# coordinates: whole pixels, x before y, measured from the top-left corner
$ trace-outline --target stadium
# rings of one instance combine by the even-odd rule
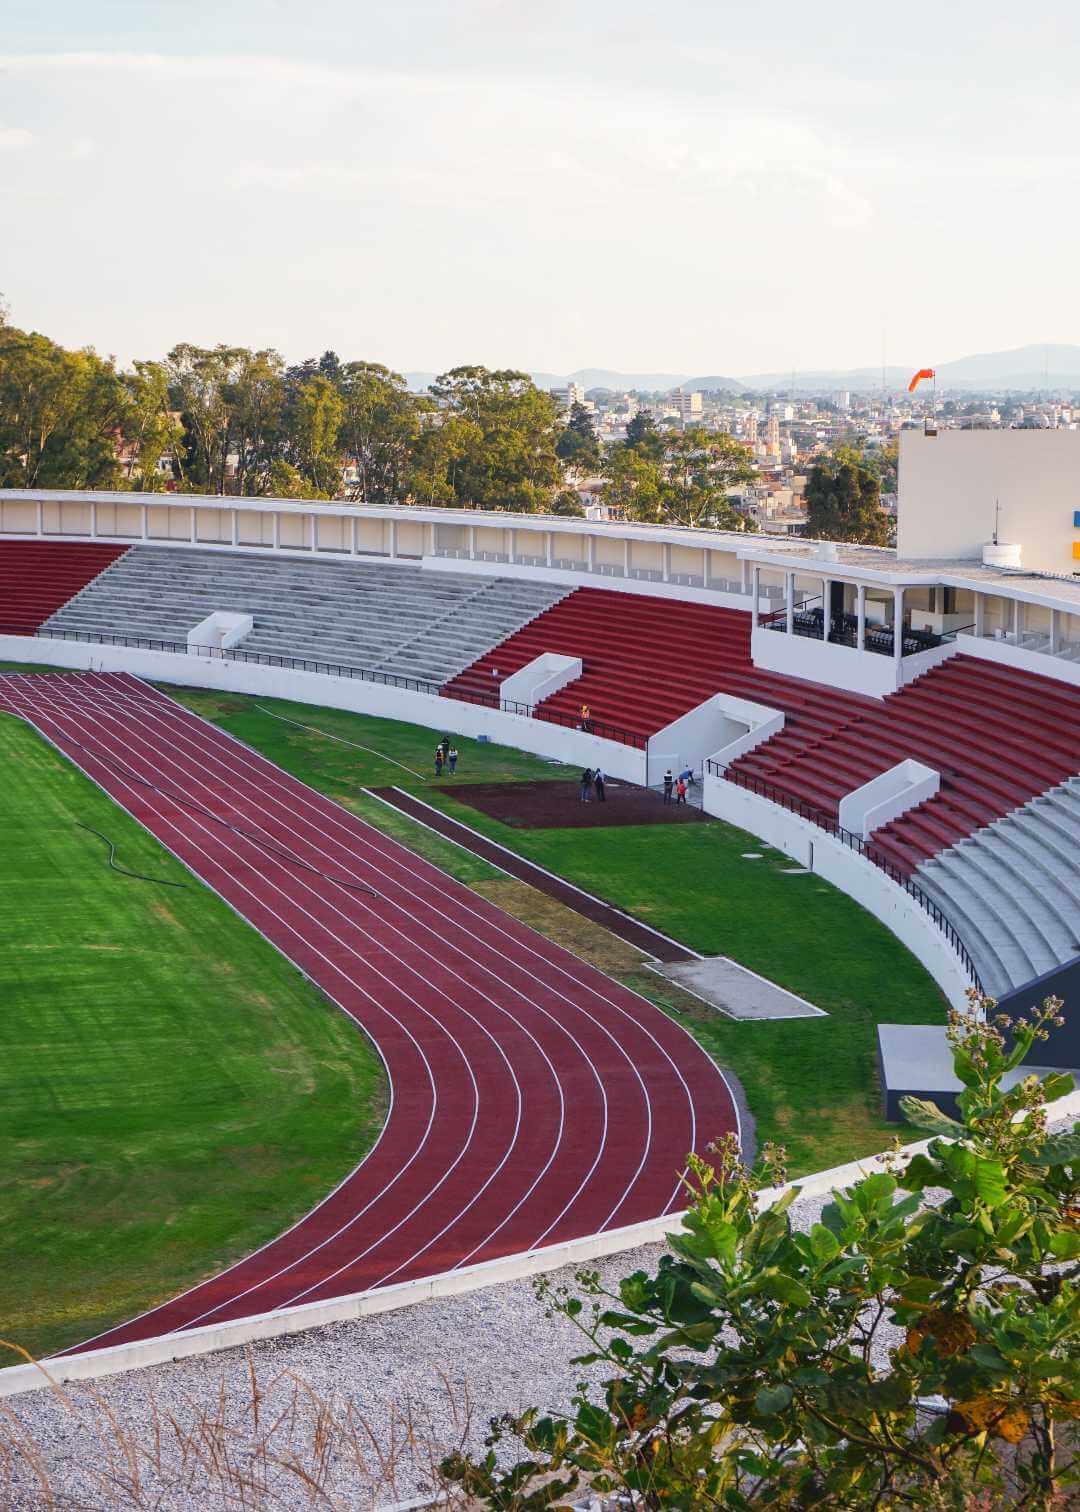
[[[1080,610],[1072,497],[1080,435],[902,433],[897,549],[504,513],[178,495],[7,490],[0,494],[0,719],[8,813],[4,931],[26,1024],[16,1034],[20,1172],[32,1202],[14,1211],[12,1323],[56,1383],[89,1379],[375,1315],[640,1248],[678,1225],[687,1158],[733,1135],[748,1160],[763,1140],[784,1140],[796,1175],[829,1190],[841,1162],[868,1158],[891,1141],[905,1093],[955,1109],[956,1081],[944,1021],[974,990],[1021,1014],[1052,995],[1069,1002],[1080,973]],[[1012,1076],[1080,1066],[1076,1023],[1065,1022]],[[5,1396],[45,1384],[37,1365],[0,1369]]]

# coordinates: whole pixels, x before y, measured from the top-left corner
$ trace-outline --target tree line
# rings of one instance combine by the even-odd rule
[[[403,376],[378,363],[343,360],[333,351],[292,366],[276,350],[178,343],[162,359],[137,359],[126,369],[89,348],[69,351],[41,333],[21,330],[0,313],[0,487],[159,490],[256,497],[335,498],[359,504],[437,506],[579,515],[583,512],[575,485],[586,481],[624,519],[742,531],[749,523],[731,493],[757,476],[751,451],[728,433],[700,425],[662,428],[647,409],[632,417],[623,440],[601,447],[589,409],[575,403],[567,414],[523,372],[469,365],[452,368],[422,393],[411,392]],[[881,540],[888,528],[879,509],[877,473],[854,454],[816,462],[806,494],[811,505],[811,534],[856,540]]]

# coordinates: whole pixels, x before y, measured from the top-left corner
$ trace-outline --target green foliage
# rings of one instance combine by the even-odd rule
[[[532,1411],[496,1422],[483,1460],[455,1456],[442,1467],[446,1476],[486,1507],[510,1509],[563,1505],[574,1493],[623,1494],[649,1507],[951,1509],[1064,1507],[1080,1485],[1072,1436],[1080,1411],[1080,1226],[1080,1138],[1046,1135],[1045,1101],[1071,1086],[1068,1078],[1025,1078],[1006,1093],[1001,1082],[1060,1015],[1054,999],[1008,1043],[992,1003],[974,999],[969,1013],[952,1015],[949,1030],[962,1091],[954,1140],[940,1137],[943,1115],[925,1103],[911,1108],[939,1136],[906,1163],[900,1152],[831,1201],[807,1233],[793,1227],[789,1211],[798,1189],[775,1187],[763,1202],[763,1184],[783,1182],[782,1152],[769,1146],[756,1174],[742,1168],[732,1136],[714,1147],[715,1164],[690,1160],[688,1219],[653,1275],[640,1270],[606,1293],[595,1274],[579,1275],[580,1292],[547,1293],[552,1307],[581,1328],[589,1349],[573,1363],[608,1367],[602,1388],[579,1385],[568,1419]],[[505,1471],[496,1452],[512,1436],[524,1443],[528,1457]],[[924,1202],[928,1187],[945,1198]]]
[[[451,428],[452,444],[444,450],[437,435],[431,440],[432,486],[447,503],[528,512],[543,510],[550,504],[561,481],[561,467],[555,451],[557,410],[553,399],[539,390],[527,375],[513,370],[491,371],[478,365],[455,368],[437,379],[430,390],[442,406],[443,421],[439,429]]]
[[[650,425],[641,429],[609,452],[605,468],[607,500],[627,518],[651,522],[733,529],[744,529],[744,519],[729,498],[731,489],[755,476],[751,451],[727,433],[697,426],[660,435]]]
[[[601,459],[600,446],[589,411],[576,401],[572,406],[565,426],[556,443],[556,454],[566,465],[580,473],[594,471],[599,467]]]
[[[890,522],[880,506],[880,475],[878,467],[870,464],[862,454],[848,447],[840,447],[834,455],[820,458],[814,463],[805,490],[808,535],[814,538],[874,545],[888,545],[891,534]]]

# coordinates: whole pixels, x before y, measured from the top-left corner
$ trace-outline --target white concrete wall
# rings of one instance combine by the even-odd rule
[[[1071,548],[1080,535],[1073,525],[1073,512],[1080,507],[1080,431],[939,431],[935,437],[913,430],[901,432],[899,442],[898,552],[901,559],[980,558],[982,545],[993,537],[996,500],[1001,502],[999,539],[1021,544],[1023,568],[1070,574],[1080,565],[1073,557]]]
[[[940,787],[940,773],[916,760],[906,759],[845,795],[839,802],[838,815],[840,826],[867,839],[875,829],[882,827],[909,810],[936,795]]]
[[[523,703],[532,707],[582,675],[582,659],[550,652],[539,655],[514,674],[502,681],[500,695],[503,700]]]
[[[882,699],[897,688],[895,664],[891,657],[793,634],[773,631],[760,627],[751,636],[751,656],[755,667]]]
[[[654,784],[661,780],[664,771],[669,765],[677,774],[689,766],[695,771],[701,769],[707,757],[725,764],[750,751],[783,728],[784,716],[781,711],[722,692],[714,696],[662,729],[650,738],[649,781]]]
[[[253,615],[226,611],[213,611],[188,632],[187,643],[190,652],[199,647],[214,647],[220,649],[231,649],[253,631]]]
[[[765,798],[705,771],[703,800],[705,810],[753,834],[831,882],[879,919],[923,964],[953,1006],[964,1007],[970,979],[947,938],[916,900],[877,867],[821,828]],[[887,994],[889,984],[882,982],[882,992]]]
[[[598,736],[520,715],[368,681],[272,667],[246,662],[36,637],[0,636],[0,659],[87,670],[127,672],[146,679],[285,699],[415,723],[435,731],[470,736],[486,735],[494,742],[562,761],[576,768],[600,765],[611,777],[642,784],[646,776],[645,752]]]

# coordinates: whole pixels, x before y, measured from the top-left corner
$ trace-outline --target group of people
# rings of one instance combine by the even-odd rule
[[[598,767],[594,769],[586,767],[581,774],[581,803],[587,803],[591,801],[594,794],[598,802],[606,802],[605,779],[603,770]]]
[[[442,776],[444,765],[448,768],[450,776],[455,774],[459,754],[457,749],[452,743],[449,736],[445,736],[435,749],[434,758],[435,774],[437,778]]]
[[[677,780],[669,767],[665,772],[663,779],[663,800],[665,804],[671,804],[674,790],[674,801],[679,804],[686,804],[688,787],[694,781],[692,769],[688,768],[681,772]]]

